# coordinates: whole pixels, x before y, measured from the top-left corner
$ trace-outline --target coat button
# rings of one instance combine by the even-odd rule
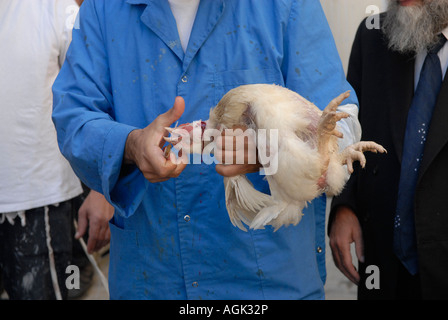
[[[185,74],[181,79],[182,82],[184,83],[188,82],[188,78]]]
[[[316,251],[318,252],[316,253],[322,253],[322,251],[323,251],[321,247],[319,247],[321,246],[317,247]]]
[[[192,283],[192,286],[196,288],[197,286],[198,288],[198,281],[197,283],[196,281]]]
[[[190,216],[189,215],[185,215],[184,218],[185,221],[188,222],[190,221]]]

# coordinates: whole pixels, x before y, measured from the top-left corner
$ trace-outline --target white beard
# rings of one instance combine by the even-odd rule
[[[448,0],[424,0],[423,5],[409,6],[407,7],[399,5],[398,1],[394,0],[390,0],[389,4],[388,11],[382,25],[382,29],[388,40],[390,49],[403,53],[417,53],[425,49],[434,45],[438,42],[438,35],[442,30],[448,26]]]

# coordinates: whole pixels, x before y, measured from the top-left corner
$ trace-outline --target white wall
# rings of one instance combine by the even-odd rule
[[[361,21],[366,17],[372,15],[371,11],[367,11],[368,6],[377,6],[381,13],[386,10],[387,0],[320,0],[333,33],[335,40],[345,71],[347,70],[347,66],[352,44],[358,27]]]
[[[345,70],[346,72],[349,57],[356,30],[363,19],[371,15],[370,11],[366,13],[366,9],[371,5],[376,5],[381,13],[386,9],[387,0],[320,0],[323,7],[334,36],[335,40]],[[325,285],[326,299],[331,300],[356,300],[357,287],[344,276],[335,266],[331,254],[331,250],[329,246],[328,237],[326,237],[326,256],[327,280]],[[357,266],[353,244],[351,248],[354,265]],[[328,218],[328,207],[327,209],[327,220]]]

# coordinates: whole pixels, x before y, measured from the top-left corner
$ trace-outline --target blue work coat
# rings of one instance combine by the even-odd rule
[[[186,100],[186,110],[178,124],[208,119],[209,112],[227,91],[240,85],[254,83],[273,83],[293,89],[323,109],[334,97],[351,88],[346,81],[334,41],[318,0],[201,0],[186,53],[182,49],[175,21],[167,0],[86,0],[81,8],[66,62],[54,85],[54,120],[58,133],[58,141],[62,152],[70,162],[78,176],[91,188],[103,193],[116,209],[111,228],[110,267],[109,271],[110,295],[111,299],[323,299],[325,275],[325,197],[318,198],[305,209],[302,221],[296,226],[283,227],[275,233],[271,227],[260,230],[244,232],[232,225],[226,211],[223,178],[217,174],[213,165],[191,164],[176,178],[160,183],[149,183],[135,166],[125,166],[122,162],[127,135],[134,129],[146,127],[160,114],[171,108],[177,95]],[[267,182],[257,173],[249,176],[259,191],[269,192]],[[347,103],[358,103],[353,95]]]

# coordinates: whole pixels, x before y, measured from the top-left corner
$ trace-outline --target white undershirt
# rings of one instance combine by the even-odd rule
[[[189,40],[192,29],[194,23],[200,0],[168,0],[173,14],[176,20],[179,36],[184,53],[188,45]]]
[[[416,89],[420,78],[420,74],[427,54],[427,50],[425,50],[417,54],[415,65],[415,85],[414,89]],[[448,65],[448,41],[447,42],[443,48],[439,51],[438,55],[440,59],[441,63],[443,79],[445,76],[447,71]],[[448,27],[442,31],[442,32],[448,40],[448,38]]]
[[[67,161],[61,154],[58,147],[56,133],[51,117],[52,111],[52,85],[64,60],[66,51],[71,39],[71,32],[66,23],[70,17],[71,7],[77,8],[75,0],[44,0],[34,1],[0,0],[0,213],[12,212],[47,206],[68,200],[82,193],[81,184]]]

